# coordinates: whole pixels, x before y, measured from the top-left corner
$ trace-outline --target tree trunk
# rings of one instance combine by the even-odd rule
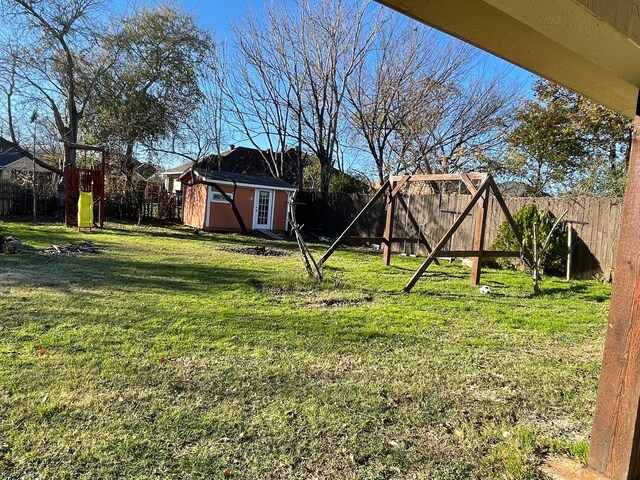
[[[332,167],[329,161],[325,159],[320,158],[320,186],[321,192],[324,196],[329,193],[331,175],[332,173]]]
[[[241,230],[242,234],[246,234],[247,230],[246,226],[240,212],[239,211],[235,202],[235,193],[237,186],[234,181],[234,195],[232,199],[220,186],[213,182],[202,182],[213,187],[229,202],[236,219]]]

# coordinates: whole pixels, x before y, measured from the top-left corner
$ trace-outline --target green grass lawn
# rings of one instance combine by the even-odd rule
[[[324,479],[544,479],[538,468],[541,456],[556,451],[583,460],[586,455],[611,289],[594,281],[544,280],[540,296],[533,296],[529,277],[519,272],[487,270],[482,280],[495,292],[485,297],[468,283],[468,268],[453,263],[431,268],[408,296],[400,291],[422,260],[394,255],[391,268],[382,266],[381,255],[342,249],[329,260],[323,285],[308,280],[292,244],[233,235],[195,234],[185,228],[136,228],[111,223],[103,232],[81,233],[58,226],[3,222],[4,233],[18,236],[32,249],[19,256],[0,256],[0,478],[51,479],[153,478]],[[101,254],[50,258],[38,252],[49,244],[89,239],[107,248]],[[244,245],[261,245],[289,252],[281,257],[248,256],[227,250]]]

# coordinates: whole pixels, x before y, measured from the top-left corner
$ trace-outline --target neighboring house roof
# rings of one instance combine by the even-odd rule
[[[522,197],[527,197],[528,187],[525,183],[516,181],[504,181],[506,182],[499,183],[498,187],[501,192],[503,196]]]
[[[6,170],[25,171],[33,171],[34,163],[30,158],[26,156],[27,152],[11,143],[0,137],[0,169]],[[36,164],[36,172],[49,172],[49,170]]]
[[[269,157],[272,153],[268,150],[262,152],[258,149],[248,147],[232,145],[230,149],[222,152],[218,155],[212,155],[203,159],[202,166],[210,170],[213,170],[260,176],[272,176],[272,174],[266,165],[263,156]],[[290,182],[294,181],[296,177],[297,157],[297,153],[295,149],[290,149],[285,152],[284,170],[281,177]]]
[[[164,177],[165,176],[178,176],[182,175],[185,171],[193,166],[194,162],[189,162],[184,164],[165,171],[159,172],[157,175]]]
[[[256,187],[262,187],[280,190],[294,191],[297,190],[293,185],[281,179],[270,177],[254,175],[249,175],[232,172],[218,171],[214,171],[202,169],[195,169],[196,175],[206,182],[210,182],[225,185],[234,185]],[[179,179],[190,175],[190,171],[186,171]]]
[[[149,162],[145,163],[141,163],[135,170],[145,181],[157,173],[158,169],[152,163]]]
[[[217,171],[226,172],[263,177],[271,177],[272,175],[267,167],[263,158],[263,154],[268,155],[269,151],[261,151],[257,149],[248,147],[231,145],[231,148],[222,152],[218,155],[216,154],[205,157],[199,161],[199,166],[208,171]],[[285,166],[285,170],[282,175],[285,180],[291,182],[295,180],[297,164],[297,154],[295,149],[290,149],[284,154],[286,157]],[[193,166],[194,162],[189,162],[159,173],[162,177],[176,176],[180,175]]]
[[[146,181],[150,183],[163,183],[163,179],[158,172],[155,174],[147,178]]]
[[[202,159],[198,162],[198,170],[209,172],[222,172],[253,176],[263,179],[272,177],[272,173],[266,165],[263,156],[270,155],[268,150],[262,152],[258,149],[248,147],[232,145],[230,149],[222,152],[218,155],[211,155]],[[281,176],[283,181],[293,190],[292,183],[296,182],[298,165],[296,149],[291,148],[285,152],[284,170]],[[159,173],[163,177],[178,177],[194,165],[193,161]],[[357,178],[333,168],[334,175],[346,175],[356,182],[361,182]],[[306,159],[307,166],[315,160],[310,155]]]
[[[503,196],[520,197],[526,197],[533,196],[546,197],[550,195],[545,192],[541,192],[536,195],[532,195],[530,186],[523,182],[517,181],[507,181],[498,184],[498,187],[501,192]]]
[[[32,159],[25,157],[23,157],[11,163],[10,163],[5,166],[0,166],[0,170],[13,171],[28,172],[32,172],[34,169],[34,163]],[[44,172],[51,173],[49,170],[35,163],[35,172]]]
[[[26,152],[22,150],[17,148],[12,144],[5,141],[4,139],[0,138],[0,168],[3,168],[19,160],[24,157]]]
[[[268,157],[272,154],[267,150],[261,152],[259,149],[241,146],[232,145],[230,149],[224,151],[219,154],[210,155],[203,158],[198,162],[201,167],[213,171],[223,171],[249,175],[264,176],[272,176],[272,173],[265,163],[264,156]],[[295,149],[290,149],[285,152],[284,170],[281,177],[290,182],[295,182],[297,166],[297,154]],[[181,174],[193,165],[193,161],[166,171],[160,173],[164,176],[173,176]]]

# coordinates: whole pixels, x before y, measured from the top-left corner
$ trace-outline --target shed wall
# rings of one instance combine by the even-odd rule
[[[272,230],[276,232],[286,232],[287,218],[287,192],[283,191],[275,191],[274,201],[275,203],[274,209]]]
[[[228,203],[214,202],[210,203],[208,228],[213,230],[240,231],[239,225],[231,207]],[[253,219],[253,205],[255,192],[254,188],[238,187],[235,192],[235,202],[238,209],[248,230],[251,230]],[[235,187],[231,186],[220,186],[226,193],[233,193]],[[215,191],[213,187],[210,188]]]

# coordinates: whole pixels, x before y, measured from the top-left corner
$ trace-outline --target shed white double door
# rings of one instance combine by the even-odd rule
[[[254,199],[253,229],[272,229],[273,220],[274,204],[275,195],[273,190],[265,189],[256,189]]]

